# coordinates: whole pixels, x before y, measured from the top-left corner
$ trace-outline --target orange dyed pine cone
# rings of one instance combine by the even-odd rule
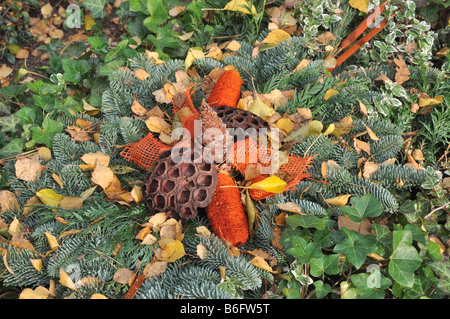
[[[247,217],[240,199],[240,193],[232,177],[228,174],[223,172],[219,172],[218,176],[216,189],[209,204],[206,208],[208,218],[213,231],[216,235],[230,242],[233,246],[238,247],[242,246],[247,240],[249,236],[249,231]]]
[[[240,97],[241,91],[241,86],[242,80],[238,71],[232,69],[224,72],[219,78],[215,84],[207,102],[211,107],[216,106],[223,106],[236,107]]]

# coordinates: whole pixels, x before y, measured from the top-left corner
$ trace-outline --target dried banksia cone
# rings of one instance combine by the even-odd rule
[[[204,99],[199,109],[199,118],[202,124],[202,143],[205,148],[204,156],[211,160],[209,162],[222,162],[226,156],[228,148],[231,146],[231,139],[225,125],[222,120],[208,103]]]
[[[238,247],[242,246],[247,241],[249,233],[247,217],[240,198],[240,193],[232,177],[228,173],[219,172],[218,176],[216,189],[209,204],[206,208],[208,218],[213,231],[216,235],[230,242],[233,246]]]
[[[183,148],[176,148],[162,152],[154,168],[148,173],[144,179],[144,183],[143,190],[145,201],[149,211],[152,215],[159,212],[165,212],[169,218],[181,219],[184,223],[197,215],[197,207],[205,208],[210,202],[217,185],[217,171],[214,165],[206,162],[201,158],[201,154],[192,149],[183,153]]]
[[[208,103],[212,106],[220,105],[221,106],[236,107],[240,97],[242,80],[240,76],[238,71],[232,69],[224,72],[219,78],[215,84],[211,93],[208,99]]]

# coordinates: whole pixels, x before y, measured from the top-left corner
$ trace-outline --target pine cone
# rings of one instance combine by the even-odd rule
[[[231,144],[231,137],[230,137],[226,126],[211,106],[204,100],[203,101],[199,109],[199,118],[202,123],[202,143],[205,148],[203,153],[205,158],[208,162],[222,162],[226,157],[227,152]]]

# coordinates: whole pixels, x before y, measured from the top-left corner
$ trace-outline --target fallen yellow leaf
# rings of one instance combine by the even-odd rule
[[[57,194],[56,192],[51,189],[46,188],[48,189],[43,189],[37,192],[36,195],[42,202],[43,203],[48,206],[53,206],[55,207],[59,206],[64,196],[62,195]]]
[[[235,11],[237,11],[246,14],[257,15],[257,13],[256,9],[252,4],[251,6],[250,1],[246,0],[232,0],[225,5],[224,10]]]
[[[328,89],[330,90],[327,90],[323,98],[325,100],[327,100],[334,95],[338,94],[339,92],[337,90],[333,89]]]
[[[62,269],[60,269],[59,276],[60,276],[60,280],[59,281],[63,286],[73,290],[75,290],[77,289],[73,281],[67,273]]]
[[[197,59],[202,59],[206,56],[205,55],[201,48],[197,47],[198,48],[190,48],[186,56],[185,63],[185,68],[186,70],[189,69],[193,62]]]
[[[169,262],[173,262],[182,257],[185,255],[185,251],[184,246],[181,241],[177,240],[174,240],[170,242],[164,245],[164,246],[161,250],[160,255],[161,259],[166,261]]]
[[[346,195],[341,195],[336,197],[325,199],[325,202],[330,205],[343,206],[345,206],[348,202],[348,200],[351,196],[351,194],[344,194]]]
[[[263,269],[272,273],[278,273],[278,271],[274,271],[263,257],[258,256],[256,257],[255,257],[251,260],[250,261],[251,264],[259,268]]]
[[[249,188],[252,189],[257,189],[262,190],[273,193],[281,193],[286,188],[287,184],[286,182],[281,179],[277,176],[274,175],[252,184]]]
[[[349,0],[349,5],[354,8],[359,10],[359,11],[367,13],[367,9],[369,4],[369,0]]]
[[[52,250],[55,249],[59,247],[59,245],[55,236],[48,232],[46,232],[44,233]]]

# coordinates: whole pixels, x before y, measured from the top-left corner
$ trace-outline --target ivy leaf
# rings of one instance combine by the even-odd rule
[[[67,59],[63,59],[62,62],[62,67],[65,72],[63,76],[63,78],[67,81],[77,84],[81,79],[81,75],[85,74],[86,73],[90,70],[90,66],[88,62],[89,61],[83,60]]]
[[[305,215],[295,214],[297,215],[292,215],[287,218],[286,221],[289,225],[296,227],[300,226],[304,228],[314,228],[320,230],[324,230],[326,227],[329,219],[327,218],[319,218],[313,215]]]
[[[345,215],[349,216],[351,221],[358,223],[362,222],[364,218],[369,217],[376,217],[380,215],[383,211],[384,207],[383,206],[376,197],[371,194],[367,194],[361,197],[353,197],[349,200],[353,207],[347,206],[341,207],[340,210]]]
[[[437,261],[429,264],[433,271],[437,273],[439,275],[440,279],[439,284],[438,282],[438,287],[448,293],[450,293],[450,264],[446,261]]]
[[[169,18],[169,12],[167,4],[165,4],[163,0],[147,0],[147,9],[150,16],[145,19],[143,23],[150,31],[155,32],[158,30],[158,25],[165,23]]]
[[[14,138],[5,146],[1,149],[0,150],[0,157],[7,157],[16,155],[22,153],[23,148],[25,143],[25,139],[19,138]]]
[[[310,274],[315,277],[320,277],[325,273],[331,275],[336,275],[339,271],[338,267],[339,263],[339,254],[332,254],[330,255],[323,255],[318,258],[311,258],[310,263]]]
[[[315,288],[316,297],[319,299],[323,298],[324,297],[332,291],[332,289],[330,285],[328,284],[324,284],[323,281],[319,280],[320,281],[315,281],[313,284]]]
[[[414,283],[414,271],[419,267],[422,262],[422,260],[417,251],[412,245],[413,236],[410,230],[393,231],[393,250],[388,267],[388,270],[393,279],[403,286],[408,287],[412,287]]]
[[[83,4],[87,10],[88,9],[91,13],[91,17],[95,19],[98,18],[104,18],[106,14],[105,13],[104,8],[106,4],[107,0],[84,0]]]
[[[297,237],[292,238],[292,246],[285,251],[290,254],[294,257],[298,259],[304,264],[309,262],[311,257],[316,257],[322,254],[321,251],[320,246],[313,242],[309,242],[307,243],[305,239],[301,237],[295,236]]]
[[[358,269],[361,267],[365,260],[367,254],[374,253],[377,248],[372,236],[368,235],[363,235],[358,233],[354,231],[343,228],[342,231],[345,237],[343,240],[334,247],[333,252],[337,253],[341,253],[345,255],[354,266]]]
[[[49,147],[51,147],[53,138],[56,134],[61,132],[63,128],[63,124],[57,121],[46,118],[42,124],[42,129],[38,127],[31,127],[32,135],[32,140],[37,144],[44,144]]]

